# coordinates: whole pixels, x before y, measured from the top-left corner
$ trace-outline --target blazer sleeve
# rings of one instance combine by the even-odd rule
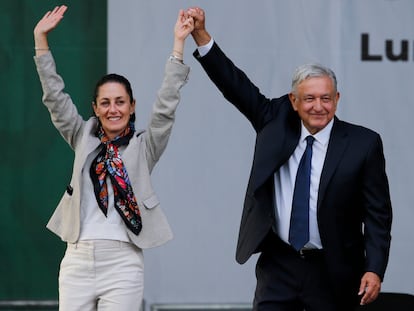
[[[80,115],[70,96],[64,92],[65,85],[61,76],[57,73],[54,59],[50,51],[47,53],[38,57],[35,56],[34,59],[41,84],[43,92],[42,101],[49,111],[53,124],[73,150],[74,149],[81,129],[84,124],[84,121]]]
[[[149,125],[145,134],[147,158],[150,171],[151,171],[165,149],[167,145],[175,119],[175,112],[180,100],[180,89],[186,84],[190,70],[189,66],[171,58],[166,62],[163,81],[159,90],[154,104]]]

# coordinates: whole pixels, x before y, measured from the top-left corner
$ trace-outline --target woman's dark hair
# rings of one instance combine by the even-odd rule
[[[101,86],[109,82],[114,82],[122,84],[125,88],[130,98],[131,104],[134,99],[132,90],[130,82],[123,76],[116,74],[112,73],[104,76],[97,82],[95,87],[93,101],[95,104],[98,95],[99,89]]]
[[[114,82],[122,84],[124,86],[127,93],[130,99],[131,104],[134,99],[131,85],[127,78],[124,77],[124,76],[113,73],[104,76],[97,82],[95,87],[93,99],[93,102],[96,106],[96,100],[98,95],[99,89],[101,86],[109,82]],[[135,120],[135,113],[132,113],[130,121],[134,122]],[[94,114],[92,110],[92,115],[95,115]]]

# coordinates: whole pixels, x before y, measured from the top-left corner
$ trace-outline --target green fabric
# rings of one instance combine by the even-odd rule
[[[42,94],[33,59],[33,28],[46,11],[60,5],[61,1],[7,0],[0,0],[0,80],[1,92],[0,135],[1,139],[0,172],[0,299],[58,299],[58,274],[60,261],[64,253],[65,245],[60,239],[45,228],[47,222],[70,180],[73,153],[52,125],[48,112],[41,102]],[[49,43],[57,64],[58,71],[64,78],[67,92],[71,95],[81,114],[86,118],[90,116],[92,95],[96,81],[106,73],[107,45],[107,2],[102,0],[74,1],[65,1],[69,8],[60,24],[49,36]]]

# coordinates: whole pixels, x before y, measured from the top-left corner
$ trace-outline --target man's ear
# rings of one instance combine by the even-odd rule
[[[292,93],[292,92],[288,94],[289,98],[289,99],[294,110],[297,111],[297,98],[294,93]]]

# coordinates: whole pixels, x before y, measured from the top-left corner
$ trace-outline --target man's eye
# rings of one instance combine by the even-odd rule
[[[304,100],[305,102],[310,103],[314,101],[314,98],[312,97],[305,97]]]

